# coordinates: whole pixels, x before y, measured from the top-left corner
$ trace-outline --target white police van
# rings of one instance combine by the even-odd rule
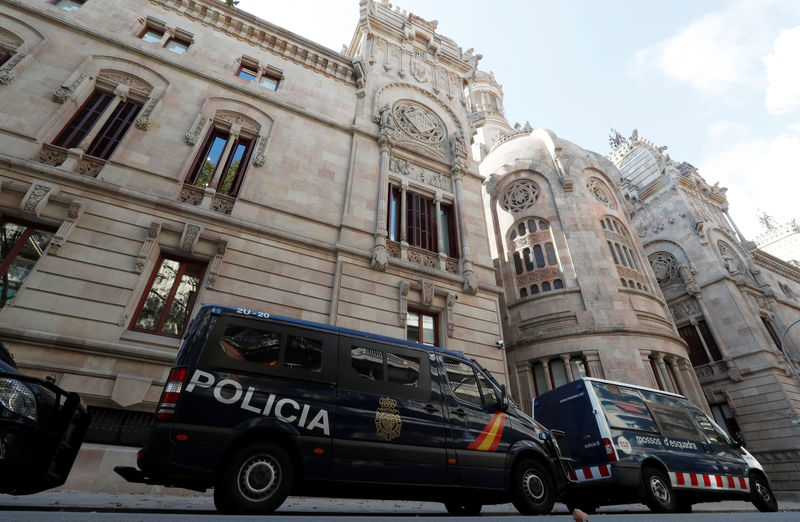
[[[213,488],[216,508],[223,513],[262,514],[276,510],[288,495],[425,500],[443,502],[450,514],[477,515],[483,504],[512,502],[523,515],[548,513],[569,479],[552,433],[524,414],[486,370],[462,354],[386,337],[242,309],[205,304],[194,319],[166,383],[137,468],[118,466],[115,470],[129,481],[202,490]]]
[[[581,378],[538,396],[534,402],[534,418],[548,428],[565,432],[574,471],[570,472],[571,485],[563,497],[566,505],[591,511],[602,505],[643,502],[656,512],[690,512],[692,504],[727,499],[751,500],[760,511],[776,511],[778,507],[765,473],[758,461],[699,408],[680,395],[622,383],[592,378]]]

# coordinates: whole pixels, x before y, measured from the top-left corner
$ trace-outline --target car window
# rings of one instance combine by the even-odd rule
[[[458,398],[476,405],[483,405],[480,391],[474,370],[470,365],[456,359],[448,358],[444,358],[444,363],[448,380],[450,392]]]
[[[409,387],[417,388],[419,384],[420,366],[420,358],[398,353],[387,352],[386,356],[387,370],[387,379],[389,383],[400,384]]]
[[[699,411],[693,411],[692,413],[700,426],[702,430],[712,443],[720,444],[721,440],[717,431],[711,423],[707,416],[703,412]]]
[[[684,409],[674,408],[659,404],[649,403],[648,406],[652,414],[658,425],[659,430],[664,437],[687,439],[698,439],[700,435],[688,411]]]
[[[231,359],[256,363],[263,366],[277,366],[312,373],[321,373],[322,365],[323,342],[318,339],[314,339],[299,335],[287,335],[270,329],[267,324],[262,327],[237,324],[228,324],[220,338],[219,345],[224,354]]]
[[[358,346],[352,346],[350,359],[351,363],[351,367],[359,377],[372,381],[383,381],[384,352],[374,349]]]
[[[610,427],[619,429],[645,431],[654,433],[658,432],[657,426],[638,390],[631,388],[606,383],[594,382],[593,387]]]

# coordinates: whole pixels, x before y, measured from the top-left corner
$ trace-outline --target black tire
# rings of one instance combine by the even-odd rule
[[[444,503],[446,509],[449,514],[456,516],[476,516],[480,514],[482,508],[482,504],[476,502],[462,501],[449,501]]]
[[[277,509],[287,497],[294,479],[294,471],[287,453],[279,446],[270,442],[257,442],[244,447],[233,454],[220,475],[214,493],[215,506],[223,513],[232,514],[268,514]]]
[[[549,472],[539,463],[530,459],[524,459],[515,466],[512,475],[511,490],[513,505],[522,515],[539,515],[551,513],[555,500],[555,489]]]
[[[673,513],[677,511],[677,501],[669,481],[665,475],[660,471],[651,467],[643,468],[643,482],[645,497],[645,503],[653,512],[666,513]]]
[[[759,511],[766,512],[774,512],[778,510],[778,504],[766,478],[759,474],[753,474],[750,481],[751,491],[751,500],[753,504]]]

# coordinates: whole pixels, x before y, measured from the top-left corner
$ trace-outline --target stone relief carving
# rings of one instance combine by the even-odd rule
[[[209,271],[207,281],[207,287],[213,288],[218,278],[222,262],[227,249],[227,241],[223,240],[219,240],[217,246],[217,251],[215,255],[212,259],[209,266]]]
[[[411,74],[418,82],[422,83],[426,83],[428,79],[428,69],[426,64],[415,56],[413,56],[410,63],[410,70]]]
[[[380,116],[380,129],[378,141],[381,146],[393,145],[397,138],[398,132],[395,125],[390,106],[387,104],[380,108],[379,112]]]
[[[407,298],[410,287],[410,283],[407,281],[400,281],[398,291],[399,295],[398,298],[399,308],[398,312],[399,320],[400,325],[405,329],[407,325],[407,318],[408,314],[407,309]]]
[[[679,264],[675,258],[670,254],[666,252],[658,252],[650,255],[648,258],[656,278],[660,284],[669,282],[677,277],[679,273]]]
[[[100,84],[106,83],[114,87],[121,85],[127,86],[131,90],[144,94],[149,94],[152,90],[153,86],[141,79],[121,71],[105,70],[99,73],[97,80]]]
[[[422,291],[422,302],[427,306],[432,306],[435,293],[435,285],[434,281],[426,279],[421,279]]]
[[[702,313],[698,303],[695,299],[690,299],[676,304],[670,307],[670,311],[672,314],[675,321],[689,317],[694,317]]]
[[[73,82],[68,86],[61,86],[56,89],[53,93],[52,97],[53,101],[63,104],[69,97],[77,88],[83,80],[87,78],[87,74],[82,72],[73,80]]]
[[[414,139],[427,144],[434,145],[441,144],[446,134],[444,126],[434,114],[426,108],[414,102],[408,101],[402,101],[395,104],[392,110],[394,120],[403,132]]]
[[[436,188],[449,192],[453,191],[451,179],[445,175],[428,170],[413,164],[410,161],[397,158],[391,156],[389,164],[389,171],[421,182]]]
[[[267,136],[260,136],[258,139],[258,143],[255,156],[253,163],[256,167],[260,167],[264,165],[265,161],[265,151],[267,140]]]
[[[227,122],[232,125],[237,124],[253,133],[257,134],[260,129],[260,125],[253,119],[237,113],[225,111],[220,111],[215,114],[215,119]]]
[[[607,186],[600,180],[596,178],[589,178],[587,181],[586,186],[592,196],[608,208],[612,210],[617,210],[617,204]]]
[[[142,246],[135,262],[134,271],[138,273],[141,273],[145,266],[158,240],[161,230],[162,225],[158,222],[152,222],[148,230],[148,234]]]
[[[729,245],[722,241],[719,241],[717,246],[721,257],[723,261],[723,265],[734,278],[741,277],[742,273],[741,263],[737,255],[733,251]]]
[[[77,221],[83,213],[86,207],[85,203],[76,200],[71,203],[68,209],[67,215],[67,219],[61,224],[51,240],[49,248],[50,252],[57,253],[64,245],[69,235],[75,227]]]
[[[537,202],[540,192],[538,185],[530,180],[517,180],[510,184],[503,193],[500,199],[500,204],[502,208],[508,212],[518,212],[531,207]]]
[[[195,145],[200,136],[203,129],[208,120],[208,117],[201,115],[197,120],[194,126],[190,131],[185,134],[185,139],[187,144],[191,145]]]
[[[0,67],[0,85],[8,85],[14,81],[16,77],[13,69],[26,55],[17,52]]]
[[[447,324],[448,336],[452,336],[454,329],[454,309],[455,303],[458,297],[455,293],[448,292],[446,296],[446,310]]]
[[[37,180],[35,180],[30,186],[26,194],[21,201],[20,208],[23,212],[33,214],[38,217],[51,196],[59,193],[59,187],[53,184]]]
[[[198,240],[203,227],[194,223],[187,223],[184,227],[180,243],[181,250],[188,252],[192,252]]]
[[[159,101],[151,98],[147,100],[135,122],[136,128],[145,131],[149,130],[151,125],[151,121],[150,116],[155,106]]]

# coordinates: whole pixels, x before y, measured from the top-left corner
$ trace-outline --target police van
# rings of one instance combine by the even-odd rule
[[[395,339],[243,309],[205,304],[194,319],[166,383],[144,446],[134,467],[114,468],[127,481],[204,490],[213,487],[215,507],[225,514],[261,514],[275,511],[289,495],[425,500],[443,502],[450,514],[478,514],[484,504],[511,502],[524,514],[548,513],[569,479],[553,434],[521,411],[487,370],[459,353]]]
[[[564,430],[574,470],[570,472],[571,486],[563,498],[568,506],[593,511],[597,506],[641,501],[657,512],[691,512],[691,504],[726,499],[750,500],[760,511],[776,511],[778,507],[765,473],[758,461],[699,408],[680,395],[632,385],[592,378],[581,378],[538,396],[534,401],[534,418],[549,429]]]

